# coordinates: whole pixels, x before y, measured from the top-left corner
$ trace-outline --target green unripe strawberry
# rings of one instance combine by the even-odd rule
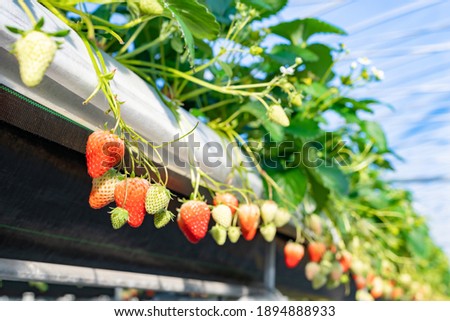
[[[32,31],[25,33],[14,45],[13,51],[19,63],[20,72],[21,78],[25,85],[32,87],[37,86],[42,80],[45,74],[45,73],[53,59],[57,48],[57,44],[50,36],[45,33],[40,31],[32,30]]]
[[[284,208],[279,208],[275,216],[274,221],[276,227],[281,227],[285,225],[289,222],[291,218],[291,214]]]
[[[319,271],[320,272],[316,274],[312,280],[312,288],[316,290],[324,286],[327,282],[327,277]]]
[[[154,215],[154,226],[158,229],[159,229],[165,226],[171,221],[175,218],[175,215],[171,212],[167,210],[164,210],[159,212]]]
[[[139,2],[139,6],[142,13],[148,15],[160,15],[164,12],[164,8],[159,0],[140,0]]]
[[[111,219],[112,227],[115,229],[120,229],[128,220],[129,215],[128,211],[122,208],[118,207],[116,207],[110,212],[111,214]]]
[[[213,208],[212,213],[211,213],[213,218],[215,222],[226,228],[230,227],[232,220],[232,213],[231,209],[227,206],[223,204],[219,204]]]
[[[264,239],[268,242],[272,242],[274,239],[276,235],[276,226],[273,224],[275,223],[269,223],[260,227],[260,232]]]
[[[264,201],[260,209],[261,209],[261,217],[264,223],[268,223],[273,221],[275,217],[278,210],[278,206],[274,201],[270,200],[265,200],[267,201]]]
[[[331,269],[330,276],[331,280],[335,281],[339,281],[343,273],[343,269],[340,263],[338,262],[333,262]]]
[[[313,214],[309,216],[307,220],[308,227],[317,235],[321,235],[322,233],[322,220],[319,215]]]
[[[218,245],[221,246],[224,244],[225,244],[227,236],[227,229],[222,226],[217,224],[211,228],[210,232],[213,238]]]
[[[305,275],[307,279],[307,280],[312,281],[316,275],[317,274],[320,272],[320,266],[318,263],[314,262],[310,262],[306,264],[305,269]]]
[[[228,237],[231,243],[237,243],[240,237],[241,233],[240,228],[236,226],[232,226],[228,228]]]
[[[267,115],[269,119],[278,124],[284,127],[288,127],[290,125],[290,121],[283,108],[279,105],[271,105],[267,111]]]
[[[168,205],[171,198],[170,193],[167,188],[163,186],[158,184],[153,184],[155,185],[151,185],[147,192],[145,202],[145,208],[148,214],[155,214],[160,212],[166,209]]]

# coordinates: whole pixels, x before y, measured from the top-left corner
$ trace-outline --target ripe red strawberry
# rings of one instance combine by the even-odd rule
[[[227,206],[223,204],[218,204],[220,205],[215,206],[212,211],[212,216],[215,222],[222,226],[226,228],[230,227],[232,222],[232,214],[231,209]]]
[[[116,185],[119,183],[115,170],[111,170],[106,173],[102,176],[98,178],[94,178],[92,183],[92,187],[89,199],[89,203],[92,209],[99,209],[105,206],[114,201],[114,193]]]
[[[347,251],[343,251],[340,255],[339,263],[341,264],[343,271],[343,273],[345,273],[350,269],[352,261],[352,257],[351,253]]]
[[[353,278],[355,282],[356,287],[358,290],[366,287],[366,280],[363,276],[359,275],[354,275]]]
[[[288,268],[293,268],[297,266],[303,257],[304,255],[304,247],[300,244],[292,241],[288,241],[285,246],[284,249],[284,255],[285,263]]]
[[[145,200],[147,191],[150,185],[148,181],[144,179],[140,178],[127,178],[119,183],[116,187],[114,195],[117,206],[124,209],[128,212],[128,224],[132,227],[139,227],[142,223],[144,219],[145,215]]]
[[[244,238],[249,241],[253,239],[256,234],[259,222],[260,215],[260,211],[258,207],[254,204],[244,204],[239,207],[238,212],[239,223],[241,228],[242,234]]]
[[[402,288],[400,287],[394,287],[394,289],[392,291],[392,298],[393,300],[397,300],[401,298],[404,294],[404,292]]]
[[[380,277],[376,276],[375,276],[372,281],[373,282],[369,282],[372,284],[372,288],[370,292],[370,293],[374,299],[376,299],[380,298],[383,294],[383,281]]]
[[[310,259],[310,261],[315,262],[319,262],[326,251],[326,247],[323,243],[317,242],[312,242],[310,243],[309,243],[307,248]]]
[[[123,158],[125,150],[124,143],[117,135],[113,134],[108,131],[99,130],[94,132],[89,136],[86,147],[86,155],[88,174],[93,178],[99,177],[106,173],[107,171],[117,165]]]
[[[229,193],[217,193],[214,198],[213,201],[213,205],[216,206],[220,204],[224,204],[230,208],[233,215],[236,211],[239,205],[239,203],[237,199],[233,194]]]
[[[180,229],[186,237],[188,240],[190,242],[194,244],[198,243],[200,239],[196,238],[190,231],[186,226],[180,214],[178,214],[177,219],[177,223]]]
[[[197,200],[190,200],[183,204],[180,209],[179,214],[182,223],[178,222],[184,226],[180,228],[184,233],[188,239],[191,243],[196,243],[203,238],[204,238],[208,230],[208,226],[210,219],[211,214],[208,206],[205,202]],[[191,238],[192,239],[196,242],[192,242]]]

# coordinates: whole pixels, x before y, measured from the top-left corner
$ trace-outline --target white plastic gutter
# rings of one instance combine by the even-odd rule
[[[103,127],[104,122],[114,125],[114,119],[104,113],[109,108],[106,100],[101,92],[95,96],[86,107],[81,104],[93,91],[97,84],[97,78],[84,45],[76,33],[72,31],[64,40],[63,48],[58,51],[41,84],[33,88],[26,87],[20,79],[17,61],[9,51],[19,36],[8,31],[5,26],[11,26],[26,30],[32,27],[30,22],[16,1],[2,0],[0,4],[0,82],[18,92],[92,130]],[[199,120],[183,109],[179,110],[181,121],[177,123],[173,114],[162,102],[153,88],[136,75],[105,53],[104,58],[109,69],[117,69],[111,85],[119,100],[125,102],[122,106],[122,118],[145,138],[157,145],[166,142],[173,141],[175,137],[185,135]],[[190,139],[200,146],[194,149],[195,158],[202,170],[216,180],[224,183],[231,170],[225,147],[226,142],[216,133],[204,124],[200,123]],[[27,1],[35,17],[45,17],[44,30],[50,32],[69,28],[44,7],[33,0]],[[189,153],[188,148],[183,148],[175,155],[173,149],[168,151],[165,161],[169,170],[190,178],[189,166],[179,167],[174,162],[175,157],[188,165]],[[215,152],[214,143],[220,143],[224,148],[222,157],[208,158],[210,162],[219,161],[220,165],[216,167],[206,166],[205,151]],[[249,180],[253,189],[258,196],[262,194],[262,182],[255,173],[249,173]],[[188,137],[182,140],[188,143]],[[233,183],[239,185],[239,180]],[[237,155],[236,150],[233,157]]]

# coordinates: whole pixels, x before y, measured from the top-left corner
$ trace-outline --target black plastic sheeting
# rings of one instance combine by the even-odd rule
[[[89,132],[73,124],[61,123],[53,116],[2,92],[0,106],[0,257],[99,268],[246,284],[261,284],[263,277],[265,243],[259,234],[251,243],[242,239],[236,244],[228,243],[219,248],[209,235],[198,244],[192,245],[185,239],[175,222],[160,230],[154,229],[152,217],[147,216],[142,226],[136,229],[126,226],[116,231],[111,228],[108,212],[109,208],[94,210],[89,207],[88,198],[91,187],[91,180],[86,171],[84,154],[66,147],[73,143],[79,149]],[[315,292],[304,276],[304,264],[291,271],[284,267],[282,249],[286,240],[277,237],[277,288],[294,296],[306,296],[320,298],[346,299],[343,287],[331,291],[324,289]],[[60,125],[67,126],[64,130],[72,135],[74,141],[61,145],[42,137],[58,139],[58,135],[44,132],[51,130],[60,131]],[[5,115],[13,115],[11,108],[29,108],[25,111],[15,113],[22,119],[7,123]],[[182,184],[190,186],[190,182],[177,180],[175,184]],[[174,212],[179,204],[173,200],[172,205]],[[36,130],[36,121],[41,123]],[[25,127],[26,131],[15,126]],[[49,124],[42,127],[42,122]]]

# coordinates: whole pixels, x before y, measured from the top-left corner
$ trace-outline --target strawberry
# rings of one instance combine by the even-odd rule
[[[57,43],[47,34],[41,31],[33,30],[23,34],[23,36],[14,44],[13,51],[19,63],[20,72],[21,78],[25,85],[32,87],[37,86],[42,80],[46,71],[53,60],[57,49]]]
[[[154,226],[158,229],[159,229],[165,226],[171,221],[174,219],[175,215],[171,212],[167,210],[162,210],[154,215]]]
[[[375,299],[376,299],[380,298],[383,294],[383,281],[380,277],[376,276],[375,276],[372,281],[373,282],[369,282],[372,284],[372,288],[370,292],[371,296]]]
[[[343,271],[343,273],[345,273],[350,269],[352,261],[352,257],[351,253],[347,251],[344,251],[340,253],[339,263],[341,264]]]
[[[111,214],[111,219],[112,227],[115,229],[120,229],[128,220],[129,215],[128,211],[122,208],[118,207],[116,207],[110,212]]]
[[[198,241],[205,237],[208,230],[208,226],[211,214],[210,210],[206,203],[202,201],[196,200],[191,200],[184,203],[181,207],[179,212],[180,216],[183,226],[181,229],[190,241],[190,236],[193,236],[194,240]]]
[[[289,268],[293,268],[297,266],[302,259],[304,255],[304,247],[300,244],[292,241],[288,241],[285,245],[284,250],[284,255],[285,265]]]
[[[241,230],[243,238],[248,241],[251,241],[255,236],[257,232],[257,227],[254,228],[250,230]]]
[[[186,237],[188,240],[190,242],[194,244],[198,243],[200,239],[199,239],[192,234],[185,224],[180,214],[178,214],[177,221],[177,223],[180,229]]]
[[[289,126],[290,122],[288,117],[287,117],[286,113],[283,108],[279,105],[272,105],[268,108],[267,113],[267,115],[270,120],[284,127],[285,127]]]
[[[114,195],[117,206],[124,209],[128,212],[128,224],[132,227],[136,228],[140,226],[144,220],[145,214],[145,200],[146,194],[150,184],[147,180],[140,178],[127,178],[119,183],[116,187]]]
[[[310,261],[315,262],[319,262],[326,251],[326,248],[324,244],[319,242],[310,242],[307,247],[309,256],[310,257]]]
[[[343,269],[340,263],[338,262],[334,262],[332,265],[330,275],[331,280],[335,281],[339,281],[343,273]]]
[[[322,220],[318,215],[314,214],[313,214],[309,216],[307,220],[307,224],[309,228],[310,229],[318,236],[322,234]]]
[[[164,12],[164,8],[159,0],[140,0],[139,3],[139,7],[142,13],[148,15],[160,15]]]
[[[285,225],[289,222],[291,218],[291,214],[284,208],[279,208],[275,215],[274,222],[276,226],[277,227],[281,227]]]
[[[235,226],[230,226],[228,229],[228,237],[231,243],[236,243],[239,239],[241,232],[239,227]]]
[[[227,236],[227,232],[226,228],[218,224],[217,224],[211,228],[210,232],[213,238],[218,245],[221,246],[225,244]]]
[[[278,206],[275,202],[271,200],[266,200],[268,201],[264,201],[261,207],[261,217],[264,223],[268,223],[273,221],[275,217],[278,210]]]
[[[363,276],[359,275],[354,275],[353,278],[355,282],[356,287],[358,290],[366,287],[366,280]]]
[[[401,298],[404,294],[404,292],[402,288],[400,287],[394,287],[394,290],[393,288],[391,296],[393,300],[397,300]]]
[[[91,192],[89,198],[89,203],[92,209],[99,209],[105,206],[114,201],[114,191],[116,186],[119,182],[115,170],[110,170],[102,176],[97,178],[94,178],[92,182],[92,187]]]
[[[277,230],[275,225],[273,224],[275,223],[269,223],[260,227],[260,232],[264,239],[268,242],[272,242],[274,239],[276,235]]]
[[[305,267],[305,275],[307,280],[312,281],[316,275],[317,274],[320,272],[320,266],[318,263],[314,262],[308,262]]]
[[[258,207],[254,204],[244,204],[239,207],[238,212],[238,216],[242,234],[244,238],[249,241],[253,239],[256,234],[260,216],[260,211]]]
[[[212,216],[215,222],[222,226],[225,228],[231,227],[230,226],[232,222],[232,214],[231,209],[227,206],[222,204],[218,204],[220,205],[215,206],[212,211]]]
[[[93,179],[101,176],[107,172],[107,171],[115,166],[122,160],[125,151],[124,147],[124,143],[117,135],[113,134],[108,131],[99,130],[94,132],[89,136],[86,147],[86,154],[88,173]]]
[[[170,200],[171,199],[170,194],[166,187],[158,184],[155,184],[150,186],[147,192],[145,200],[145,208],[148,214],[155,214],[166,210]]]
[[[374,300],[373,296],[370,293],[369,294],[367,290],[363,289],[359,289],[358,291],[357,289],[355,296],[356,300],[361,301],[372,301]]]
[[[230,208],[233,215],[236,211],[239,205],[239,203],[237,199],[233,194],[229,193],[219,193],[217,194],[216,194],[213,200],[213,205],[216,206],[220,204],[224,204]]]

